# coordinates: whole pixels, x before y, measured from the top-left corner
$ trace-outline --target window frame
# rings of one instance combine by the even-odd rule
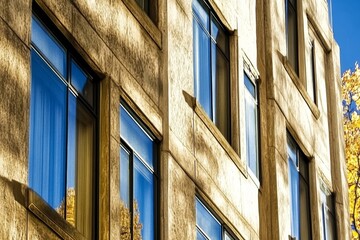
[[[288,168],[289,186],[290,193],[289,197],[290,201],[290,223],[291,229],[289,237],[292,239],[297,239],[297,236],[293,236],[297,231],[300,237],[303,232],[301,231],[304,226],[302,226],[302,222],[303,222],[301,217],[304,212],[307,216],[307,222],[308,235],[309,239],[312,239],[312,223],[311,216],[312,218],[310,199],[311,199],[310,184],[310,180],[309,163],[307,158],[291,135],[287,133]],[[295,219],[293,205],[293,199],[292,178],[293,178],[291,168],[292,163],[296,168],[298,181],[297,192],[298,199],[297,197],[297,219]],[[302,182],[305,182],[307,198],[305,199],[305,203],[302,202],[301,191]],[[292,159],[290,154],[291,149],[294,150],[295,156],[296,159]],[[306,204],[307,209],[303,210],[301,208],[302,204]],[[297,227],[298,229],[295,228],[295,225],[299,225]]]
[[[230,48],[232,48],[230,31],[227,28],[222,22],[215,9],[205,0],[193,0],[192,4],[193,26],[193,37],[194,35],[195,25],[206,35],[206,39],[209,44],[207,51],[209,55],[209,64],[207,73],[209,74],[209,84],[210,90],[208,99],[210,107],[210,113],[207,112],[200,99],[200,86],[201,78],[197,79],[196,74],[202,69],[195,67],[196,60],[195,44],[194,37],[193,38],[193,45],[194,89],[194,95],[202,108],[206,115],[221,133],[231,146],[234,141],[232,131],[234,127],[231,116],[232,116],[234,110],[232,107],[232,90],[231,92],[232,80],[231,70],[232,58]],[[225,135],[220,129],[218,125],[216,117],[218,100],[217,99],[217,84],[222,82],[212,75],[217,72],[217,68],[213,66],[214,62],[212,61],[217,58],[212,54],[221,54],[225,59],[227,66],[226,70],[227,76],[227,82],[221,85],[227,87],[226,92],[227,90],[227,113],[226,111],[227,118],[225,123],[227,128]],[[215,25],[220,28],[225,37],[225,47],[220,47],[218,43],[214,38],[212,31],[212,25]],[[208,18],[208,25],[204,26],[194,4],[196,1],[202,8]],[[213,52],[213,44],[214,44],[216,52]]]
[[[256,117],[255,124],[255,136],[256,148],[256,157],[255,161],[256,165],[256,172],[252,171],[254,170],[250,168],[250,161],[248,149],[249,148],[248,137],[247,117],[246,106],[245,107],[245,124],[246,128],[245,132],[246,144],[246,154],[247,164],[248,168],[259,181],[261,180],[261,175],[260,152],[260,115],[259,96],[258,81],[258,77],[251,73],[251,72],[245,64],[244,69],[244,87],[245,91],[244,96],[244,101],[245,105],[248,98],[250,98],[250,100],[254,102],[256,110],[255,111]],[[246,82],[246,77],[247,78],[249,82],[254,88],[254,95],[251,94],[250,91],[246,85],[245,80]]]
[[[310,76],[311,80],[307,79],[306,83],[306,89],[309,96],[315,105],[317,105],[317,73],[316,68],[317,70],[316,55],[316,41],[314,37],[310,34],[308,44],[309,51],[308,52],[309,56],[308,56],[310,61],[309,64],[309,69],[306,70],[308,71],[307,78],[309,78]],[[309,82],[312,86],[312,91],[310,91],[309,86]],[[313,31],[310,28],[309,31]]]
[[[154,225],[153,229],[154,235],[154,239],[158,239],[160,235],[160,228],[158,224],[159,223],[160,215],[159,208],[160,210],[160,160],[159,156],[160,152],[160,142],[158,138],[152,133],[150,129],[138,115],[123,98],[122,100],[121,98],[119,108],[119,122],[121,127],[121,107],[125,110],[135,124],[152,140],[153,146],[153,158],[154,160],[152,169],[146,161],[140,155],[121,135],[121,129],[120,132],[120,140],[119,149],[123,148],[129,152],[129,172],[129,194],[130,202],[134,201],[135,198],[134,193],[134,155],[136,155],[141,163],[147,170],[152,171],[152,176],[154,177],[153,186],[153,197],[154,205],[153,214],[154,212],[153,221]],[[133,213],[134,211],[132,203],[129,208],[131,215],[130,222],[131,220],[131,238],[133,238]],[[121,176],[119,179],[119,191],[121,188]],[[121,170],[121,160],[119,157],[119,164],[120,168],[119,177]],[[120,196],[118,199],[122,201]]]
[[[335,204],[335,196],[327,187],[326,188],[324,183],[322,183],[321,186],[321,212],[322,224],[323,236],[324,240],[328,240],[328,235],[329,227],[331,230],[333,235],[331,239],[336,239],[337,237],[336,221]],[[328,219],[325,217],[330,217],[332,220],[333,225],[332,226],[328,226],[326,219]]]
[[[221,230],[221,239],[219,240],[225,240],[226,234],[234,240],[236,240],[239,238],[236,238],[227,225],[223,222],[217,216],[212,210],[211,208],[207,206],[207,205],[200,197],[196,195],[195,198],[195,225],[196,233],[199,231],[202,236],[208,240],[210,239],[207,235],[205,231],[199,227],[197,221],[196,222],[197,214],[196,202],[200,202],[199,203],[203,208],[203,209],[207,211],[220,226]]]
[[[66,87],[66,115],[65,119],[66,125],[65,132],[65,172],[64,177],[65,181],[64,185],[65,191],[64,205],[66,205],[67,184],[68,172],[68,140],[69,130],[68,126],[70,110],[69,109],[69,99],[70,93],[76,99],[88,114],[90,114],[94,121],[92,132],[93,136],[92,145],[93,143],[91,169],[92,179],[91,183],[92,192],[91,196],[92,200],[91,205],[92,212],[91,227],[91,235],[96,238],[98,235],[98,221],[99,214],[97,210],[99,205],[98,195],[99,189],[99,177],[98,173],[99,165],[99,99],[100,90],[99,85],[100,78],[97,73],[93,70],[77,50],[73,47],[69,41],[50,18],[35,1],[32,7],[31,22],[34,18],[50,38],[55,41],[58,45],[64,49],[65,53],[66,76],[62,75],[57,68],[45,54],[30,39],[30,55],[33,51],[43,62],[57,77]],[[66,220],[66,211],[64,210],[64,216],[61,215],[45,200],[35,190],[28,186],[29,189],[28,194],[29,202],[27,207],[32,212],[48,226],[58,234],[63,237],[70,235],[80,239],[85,238],[76,227]],[[92,100],[91,104],[87,101],[85,96],[75,88],[71,80],[71,69],[73,63],[90,78],[93,85]],[[29,136],[29,155],[28,168],[30,163],[30,133]],[[32,75],[30,81],[33,82]]]

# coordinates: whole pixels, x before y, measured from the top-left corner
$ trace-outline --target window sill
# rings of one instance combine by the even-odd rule
[[[136,19],[146,31],[158,46],[161,50],[162,46],[162,36],[160,31],[150,18],[137,4],[134,0],[123,0],[123,2]]]
[[[248,177],[247,167],[244,162],[242,162],[239,156],[228,142],[220,131],[215,125],[209,118],[206,113],[203,109],[198,101],[194,98],[193,99],[194,103],[193,105],[193,109],[196,114],[210,131],[212,134],[222,147],[229,156],[240,171],[247,179]]]
[[[286,56],[281,55],[282,59],[282,62],[285,69],[289,75],[293,82],[296,87],[300,93],[310,109],[316,120],[318,120],[320,116],[320,112],[318,108],[314,102],[311,99],[306,90],[304,86],[301,82],[299,78],[293,69]]]
[[[81,234],[63,218],[51,207],[36,193],[31,189],[27,187],[27,202],[26,206],[28,209],[30,211],[47,226],[59,235],[63,239],[75,239],[83,240],[87,239]]]

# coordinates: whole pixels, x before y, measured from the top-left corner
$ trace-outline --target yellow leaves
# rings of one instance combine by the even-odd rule
[[[347,169],[347,175],[349,190],[349,201],[350,219],[352,226],[352,239],[359,239],[360,225],[360,159],[360,84],[360,70],[358,65],[356,64],[354,73],[349,70],[344,73],[342,79],[343,116],[344,130],[345,149]]]

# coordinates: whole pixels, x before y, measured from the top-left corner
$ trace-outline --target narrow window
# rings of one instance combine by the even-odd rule
[[[155,23],[157,22],[157,0],[135,0],[136,2],[145,13],[149,16],[151,20]]]
[[[328,10],[328,12],[329,24],[332,29],[333,26],[332,11],[332,0],[327,0]]]
[[[219,22],[214,13],[207,3],[201,0],[193,0],[193,47],[195,91],[196,97],[210,118],[229,142],[231,141],[230,116],[230,96],[229,53],[229,39],[228,34],[223,25]]]
[[[315,48],[314,44],[315,44],[314,40],[310,40],[312,41],[309,41],[308,62],[308,67],[307,86],[306,85],[308,94],[313,102],[316,104],[316,74],[315,55]]]
[[[291,238],[299,240],[304,240],[311,239],[310,203],[309,190],[309,179],[308,164],[306,159],[304,155],[294,141],[290,135],[288,135],[288,143],[289,177],[290,197],[291,201]]]
[[[96,85],[92,77],[78,62],[37,17],[33,14],[32,19],[31,50],[31,92],[30,115],[29,164],[29,185],[36,192],[54,209],[88,239],[92,239],[94,208],[94,169],[96,150],[95,142],[96,136],[96,116],[95,101]]]
[[[299,75],[298,56],[298,43],[297,12],[297,0],[285,0],[285,4],[286,22],[287,52],[287,56],[290,63],[297,75],[298,73]]]
[[[156,174],[157,161],[156,152],[157,146],[154,138],[150,133],[130,110],[126,105],[122,104],[120,108],[120,129],[121,139],[120,162],[120,188],[121,210],[121,239],[137,239],[150,240],[157,239],[155,230],[156,224],[156,214],[155,210],[156,204],[156,189],[158,178]]]
[[[324,236],[324,240],[328,240],[337,239],[336,233],[336,229],[335,224],[336,224],[335,217],[334,196],[334,195],[329,192],[330,191],[322,190],[321,194],[322,212],[323,232]]]
[[[245,112],[246,134],[246,141],[247,157],[248,165],[252,172],[259,178],[259,158],[258,135],[259,131],[258,126],[258,109],[257,88],[254,82],[250,80],[250,79],[246,73],[244,73],[245,97]]]
[[[217,219],[207,208],[197,197],[196,199],[196,231],[197,231],[196,235],[196,239],[199,240],[235,240],[235,238],[231,235],[229,231],[227,231],[225,226],[218,221]]]

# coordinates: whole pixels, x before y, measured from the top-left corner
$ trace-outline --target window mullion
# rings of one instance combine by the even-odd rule
[[[133,222],[134,220],[134,204],[133,206],[134,200],[134,178],[133,174],[134,170],[134,153],[131,149],[130,152],[129,171],[130,189],[129,187],[130,195],[129,200],[130,218],[130,227],[131,239],[133,240],[134,236],[133,230],[134,230]]]

